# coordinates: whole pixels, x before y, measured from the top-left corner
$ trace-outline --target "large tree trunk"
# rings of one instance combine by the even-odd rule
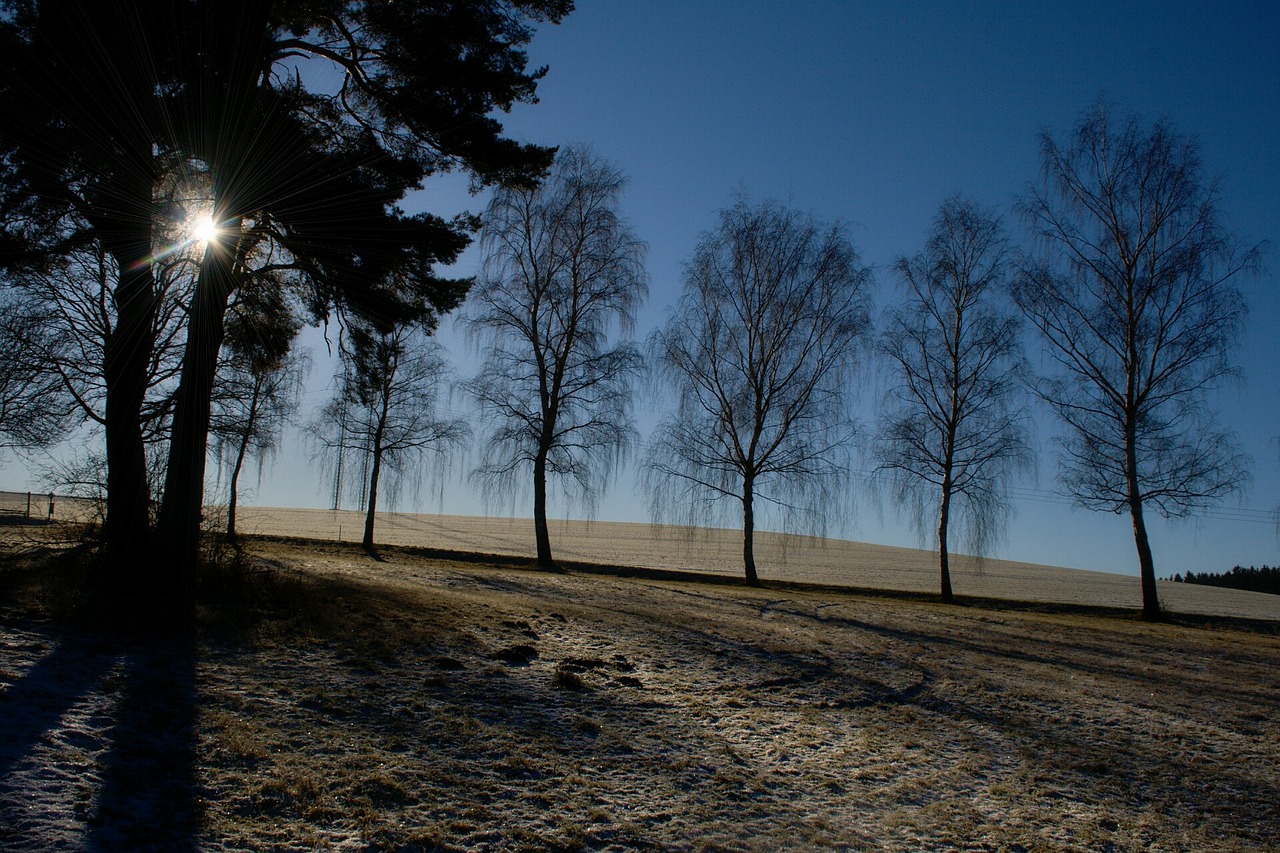
[[[754,482],[752,477],[744,478],[743,495],[743,551],[745,576],[747,583],[753,586],[759,585],[754,554],[754,511],[753,507],[754,491]]]
[[[248,420],[241,438],[229,484],[229,492],[226,537],[229,542],[233,543],[237,542],[236,523],[236,516],[238,500],[238,481],[247,453],[247,449],[256,425],[257,410],[263,378],[255,374],[251,398],[248,408]]]
[[[141,423],[141,412],[148,384],[147,370],[152,351],[156,303],[154,274],[149,263],[138,264],[151,253],[150,222],[137,229],[136,237],[113,252],[121,271],[115,294],[117,325],[105,342],[103,371],[106,390],[105,427],[107,466],[107,506],[104,535],[104,553],[110,585],[118,594],[139,604],[148,591],[155,574],[150,552],[150,493]]]
[[[534,518],[538,568],[545,571],[550,571],[556,568],[552,555],[547,518],[546,488],[547,484],[546,469],[546,452],[540,450],[534,461]]]
[[[166,482],[159,524],[165,562],[176,577],[175,590],[184,602],[191,602],[198,559],[213,378],[224,332],[224,316],[238,266],[241,194],[237,182],[262,178],[251,174],[254,148],[265,143],[257,137],[262,117],[254,114],[268,31],[270,0],[238,4],[232,15],[225,4],[203,3],[206,19],[200,29],[204,54],[191,76],[199,101],[192,118],[198,122],[191,139],[210,169],[214,202],[213,218],[231,237],[207,245],[188,320],[188,339],[176,398]]]
[[[949,549],[948,542],[949,514],[951,499],[951,490],[949,478],[945,476],[940,507],[938,529],[940,580],[940,596],[943,603],[954,603],[954,598],[949,569]]]
[[[49,80],[33,69],[4,84],[29,97],[53,98],[66,125],[48,140],[51,160],[40,163],[44,147],[41,132],[19,121],[5,128],[55,184],[68,177],[67,168],[77,171],[76,186],[67,192],[81,201],[76,205],[119,268],[112,297],[116,323],[103,342],[104,419],[107,499],[100,593],[106,607],[124,618],[145,608],[154,569],[150,549],[150,495],[141,414],[148,385],[148,370],[155,343],[156,285],[152,265],[155,174],[155,67],[142,31],[114,3],[32,3],[34,47],[52,63]],[[13,4],[4,4],[6,20],[14,17]]]
[[[180,382],[176,395],[165,489],[159,523],[165,561],[173,575],[173,591],[182,603],[189,602],[194,591],[194,578],[198,559],[208,435],[213,381],[224,332],[224,317],[234,280],[233,251],[212,243],[206,251],[192,303]]]

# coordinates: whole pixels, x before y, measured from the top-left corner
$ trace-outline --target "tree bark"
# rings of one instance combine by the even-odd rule
[[[366,516],[362,546],[368,553],[375,554],[374,531],[379,482],[383,448],[382,444],[388,415],[389,400],[385,391],[382,395],[382,404],[378,423],[375,430],[372,452],[372,462],[368,490]]]
[[[954,603],[954,598],[949,569],[949,552],[948,541],[949,513],[951,498],[950,479],[948,475],[944,480],[940,506],[938,532],[939,551],[940,585],[940,596],[943,603]]]
[[[758,586],[759,582],[754,555],[754,510],[753,506],[754,492],[754,479],[747,476],[744,480],[743,493],[743,544],[744,570],[747,583],[753,586]]]
[[[176,395],[165,489],[159,522],[164,558],[173,576],[168,583],[179,604],[190,604],[194,590],[203,506],[204,481],[213,381],[224,332],[224,316],[234,281],[233,252],[212,242],[206,251],[192,302],[180,382]]]
[[[552,556],[547,518],[546,488],[547,484],[546,467],[546,451],[540,449],[534,461],[534,518],[538,568],[545,571],[552,571],[557,569]]]
[[[1140,567],[1140,578],[1142,594],[1142,618],[1148,621],[1161,621],[1162,615],[1156,583],[1153,557],[1144,518],[1143,504],[1131,477],[1129,504]]]
[[[1154,562],[1144,518],[1144,502],[1138,471],[1137,446],[1137,425],[1138,413],[1136,385],[1140,362],[1138,356],[1136,322],[1131,319],[1127,335],[1128,364],[1126,374],[1126,405],[1124,414],[1125,470],[1127,500],[1130,511],[1139,563],[1142,595],[1142,618],[1148,621],[1160,621],[1161,611],[1155,580]],[[1128,315],[1136,318],[1136,312],[1131,308]],[[1130,293],[1134,287],[1130,281]]]
[[[378,481],[383,465],[383,457],[380,450],[374,450],[374,465],[369,475],[369,502],[365,508],[365,538],[361,540],[361,545],[368,553],[374,553],[374,521],[378,515]]]
[[[956,433],[961,419],[959,397],[960,355],[964,323],[963,300],[957,295],[954,306],[952,327],[948,345],[950,352],[950,371],[948,377],[948,391],[949,405],[946,427],[938,531],[940,582],[940,597],[942,602],[948,604],[954,603],[949,566],[949,514],[954,485],[953,474],[955,462]]]
[[[107,505],[104,535],[104,556],[111,585],[118,594],[136,602],[147,593],[155,571],[150,552],[150,492],[140,414],[148,385],[147,370],[152,351],[156,303],[154,274],[150,264],[143,262],[151,253],[151,228],[148,222],[129,240],[112,252],[122,272],[114,295],[118,324],[104,343],[105,429],[107,464]]]

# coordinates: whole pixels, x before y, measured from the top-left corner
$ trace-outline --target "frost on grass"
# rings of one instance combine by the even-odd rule
[[[121,643],[93,634],[52,630],[49,626],[14,623],[5,618],[0,655],[0,814],[0,848],[9,851],[81,850],[180,850],[190,847],[196,826],[193,659],[183,644]]]
[[[116,742],[122,714],[146,716],[125,703],[137,650],[100,648],[11,608],[4,612],[0,665],[4,714],[36,714],[40,723],[3,729],[0,827],[21,828],[0,841],[5,849],[82,849],[86,839],[128,838],[137,818],[103,808],[104,798],[158,813],[164,803],[137,781],[141,771],[190,781],[187,847],[205,850],[803,849],[807,848],[1016,850],[1265,849],[1280,828],[1280,724],[1272,712],[1280,703],[1280,639],[1273,635],[1142,624],[1098,616],[947,608],[903,600],[570,574],[550,575],[385,554],[379,563],[337,546],[254,545],[272,567],[223,588],[222,617],[207,616],[188,678],[171,665],[169,689],[192,685],[190,740],[173,737],[146,754],[137,736]],[[42,662],[79,641],[82,646],[63,683],[40,679]],[[134,787],[111,780],[133,765]]]

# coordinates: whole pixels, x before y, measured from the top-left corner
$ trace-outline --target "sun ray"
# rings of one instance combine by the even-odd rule
[[[203,251],[209,244],[217,241],[221,234],[220,226],[209,213],[188,216],[185,226],[187,236],[183,239],[162,248],[150,255],[140,259],[132,265],[131,269],[136,270],[164,259],[192,246],[196,246],[198,251]]]

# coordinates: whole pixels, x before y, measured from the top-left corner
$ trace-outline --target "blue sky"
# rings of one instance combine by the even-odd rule
[[[1223,210],[1238,233],[1255,241],[1280,239],[1280,68],[1275,45],[1280,15],[1272,4],[1158,3],[621,3],[587,1],[559,27],[541,31],[530,48],[533,61],[550,65],[536,106],[519,109],[506,124],[513,134],[533,142],[587,142],[631,176],[624,209],[649,248],[651,298],[639,334],[659,323],[679,292],[682,265],[735,190],[783,200],[823,217],[846,221],[865,260],[876,267],[880,307],[897,297],[887,266],[899,255],[917,251],[942,198],[958,191],[1006,211],[1038,173],[1038,132],[1064,133],[1100,94],[1151,119],[1164,116],[1199,139],[1208,172],[1222,177]],[[1116,571],[1137,571],[1128,517],[1074,510],[1056,492],[1055,464],[1047,446],[1056,426],[1042,417],[1038,435],[1046,447],[1037,481],[1020,484],[1017,511],[999,556]],[[1280,314],[1273,273],[1245,283],[1252,311],[1239,354],[1247,384],[1221,394],[1220,407],[1255,461],[1255,482],[1244,508],[1269,511],[1280,504],[1280,465],[1277,458],[1280,348],[1272,327]],[[1202,518],[1155,526],[1153,541],[1160,573],[1278,560],[1280,552],[1274,525],[1233,503],[1218,513],[1252,519]],[[919,544],[914,534],[876,496],[865,496],[846,535],[889,544]],[[646,509],[625,480],[599,510],[600,517],[644,520]],[[863,422],[870,426],[881,386],[870,376]],[[1009,230],[1021,240],[1021,223],[1010,213]]]
[[[505,122],[511,136],[544,144],[587,143],[630,176],[623,210],[648,248],[651,300],[639,318],[641,338],[660,322],[679,293],[682,264],[735,192],[783,201],[828,220],[844,220],[865,261],[876,269],[878,309],[898,297],[888,267],[897,256],[917,251],[942,198],[958,191],[1005,212],[1038,174],[1037,132],[1065,133],[1099,94],[1150,119],[1165,116],[1200,142],[1207,171],[1221,177],[1223,211],[1234,230],[1251,241],[1280,240],[1280,14],[1273,3],[771,2],[624,2],[579,0],[579,8],[559,26],[541,29],[529,49],[533,63],[549,65],[537,105],[519,107]],[[1221,393],[1217,404],[1254,462],[1255,481],[1245,500],[1204,517],[1152,527],[1158,574],[1280,561],[1276,527],[1265,516],[1280,504],[1280,418],[1278,256],[1272,251],[1266,273],[1244,283],[1251,311],[1238,355],[1247,383]],[[1044,451],[1037,480],[1020,483],[1009,535],[995,556],[1110,571],[1137,572],[1128,517],[1074,510],[1056,491],[1055,463],[1048,445],[1056,426],[1042,416],[1038,431]],[[249,503],[324,507],[327,491],[294,435]],[[863,495],[856,516],[838,532],[851,538],[898,545],[922,544],[879,498]],[[442,212],[483,208],[484,198],[466,195],[464,180],[447,179],[428,186],[410,205]],[[598,518],[644,521],[647,508],[627,472],[598,508]],[[447,482],[444,512],[484,512],[486,508],[463,480]],[[476,361],[447,323],[441,334],[463,376],[472,372]],[[884,382],[868,375],[862,421],[870,428]],[[330,369],[320,348],[308,401],[321,403]],[[470,251],[457,266],[464,275],[474,271],[479,257]],[[1009,212],[1005,221],[1016,240],[1024,240],[1021,223]],[[440,511],[436,499],[400,508]],[[0,476],[9,483],[21,470],[11,463]],[[1028,352],[1039,363],[1037,343]]]

